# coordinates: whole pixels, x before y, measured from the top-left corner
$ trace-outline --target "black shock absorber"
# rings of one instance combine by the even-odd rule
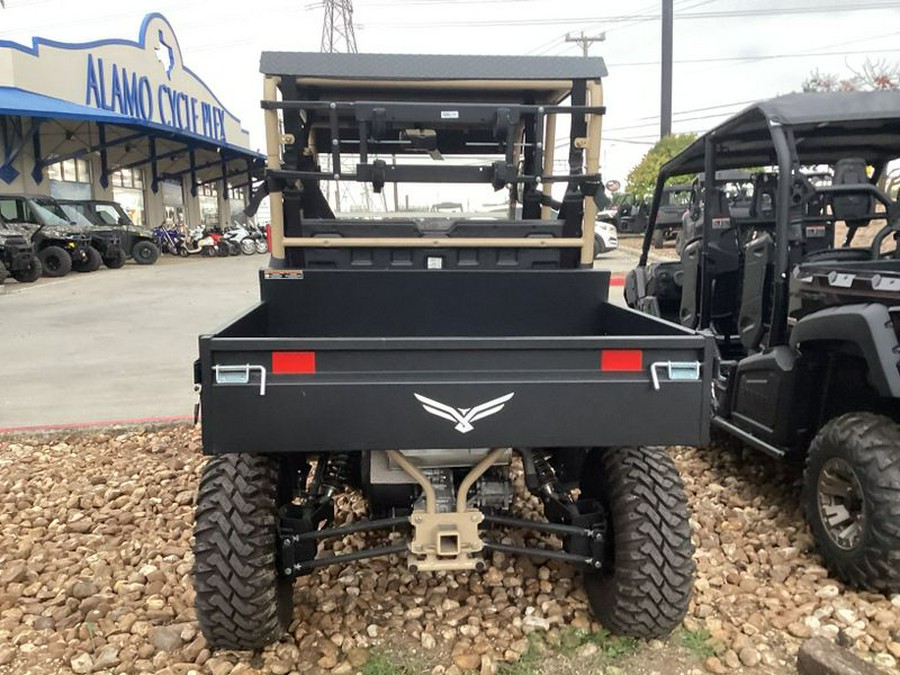
[[[324,468],[321,478],[321,485],[329,495],[336,493],[341,491],[353,483],[353,459],[349,453],[335,453],[328,456],[327,459],[321,460],[324,464]]]

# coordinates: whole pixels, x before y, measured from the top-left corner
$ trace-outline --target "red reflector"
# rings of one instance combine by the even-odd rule
[[[315,352],[309,351],[286,351],[284,352],[272,352],[272,374],[314,374],[316,371],[316,357]]]
[[[600,371],[637,372],[643,370],[642,361],[642,350],[604,350],[601,352],[600,367]]]

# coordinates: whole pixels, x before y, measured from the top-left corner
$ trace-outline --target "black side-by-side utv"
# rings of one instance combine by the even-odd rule
[[[815,542],[828,566],[846,582],[888,593],[900,593],[900,255],[897,250],[900,221],[899,205],[878,187],[889,163],[900,157],[900,92],[791,94],[756,104],[711,131],[661,168],[640,264],[625,280],[628,305],[714,337],[718,350],[711,423],[747,444],[773,456],[805,461],[804,504]],[[752,202],[746,213],[731,209],[726,195],[712,180],[703,185],[702,228],[685,242],[680,261],[646,264],[664,184],[669,178],[704,171],[707,176],[724,169],[754,169]]]
[[[320,568],[385,555],[412,572],[484,570],[494,552],[566,561],[581,570],[592,612],[611,630],[641,637],[664,636],[680,624],[689,604],[693,577],[691,533],[683,484],[669,455],[659,445],[703,442],[708,435],[712,342],[693,331],[607,302],[609,272],[593,269],[600,137],[602,59],[595,58],[283,53],[263,53],[272,257],[260,276],[261,301],[216,334],[201,335],[194,379],[200,391],[206,464],[197,497],[194,554],[197,616],[204,634],[214,648],[255,649],[282,636],[292,618],[292,579]],[[367,185],[378,194],[388,183],[467,184],[509,193],[509,215],[500,219],[466,218],[463,214],[350,218],[334,213],[322,191],[322,181]],[[521,459],[527,487],[544,505],[545,521],[519,517],[509,475],[514,455]],[[324,556],[325,542],[355,532],[384,533],[384,544]],[[368,503],[365,518],[349,524],[335,516],[335,496],[346,490],[360,490]],[[508,543],[503,528],[556,534],[558,548]],[[570,117],[564,152],[569,171],[553,173],[556,119]]]

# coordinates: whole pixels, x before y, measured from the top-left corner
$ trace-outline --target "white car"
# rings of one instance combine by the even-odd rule
[[[603,221],[595,221],[595,246],[594,257],[598,259],[601,254],[617,249],[618,245],[617,230],[613,224]]]

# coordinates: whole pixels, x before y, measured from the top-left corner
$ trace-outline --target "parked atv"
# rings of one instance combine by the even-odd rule
[[[42,275],[42,267],[29,242],[23,235],[11,229],[7,228],[0,218],[0,284],[9,274],[18,281],[24,283],[30,283],[35,281]]]
[[[154,236],[151,229],[135,225],[119,203],[114,201],[94,200],[58,200],[64,210],[70,217],[74,211],[83,216],[95,226],[117,231],[126,258],[132,258],[136,263],[146,265],[155,263],[159,257],[160,251],[154,240]]]
[[[828,568],[847,583],[888,594],[900,592],[900,282],[900,205],[877,187],[888,165],[900,157],[897,129],[900,105],[896,92],[793,94],[756,104],[723,124],[662,166],[639,266],[627,276],[625,294],[629,306],[714,336],[719,350],[712,394],[713,425],[759,451],[805,464],[802,498],[814,540]],[[686,239],[680,261],[646,265],[665,181],[674,176],[774,165],[778,170],[754,173],[752,202],[745,216],[730,206],[728,196],[712,182],[704,184],[702,225],[696,236]],[[808,174],[803,167],[814,167],[818,174]]]
[[[7,229],[16,231],[30,241],[42,267],[44,276],[61,277],[73,270],[84,272],[96,270],[103,261],[100,252],[91,245],[92,237],[88,228],[70,223],[64,216],[57,215],[58,205],[50,197],[33,197],[22,195],[1,195],[0,200],[0,214],[7,224]]]
[[[117,269],[123,267],[126,261],[126,254],[122,247],[119,233],[112,229],[96,226],[87,218],[76,210],[59,205],[62,213],[72,222],[87,229],[91,234],[91,244],[100,254],[103,264],[110,269]]]

